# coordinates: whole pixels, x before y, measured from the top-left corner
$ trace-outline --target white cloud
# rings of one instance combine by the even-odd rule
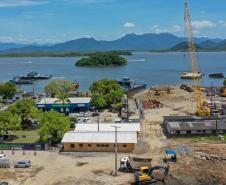
[[[222,20],[221,20],[217,22],[219,23],[218,24],[222,26],[226,27],[226,21]]]
[[[166,33],[164,32],[175,33],[182,32],[183,30],[183,28],[179,25],[174,25],[167,28],[160,27],[159,25],[154,25],[150,27],[150,30],[155,33]]]
[[[203,20],[201,21],[194,21],[192,22],[192,26],[196,29],[202,29],[216,27],[216,24],[208,20]]]
[[[44,4],[48,3],[48,1],[38,0],[40,1],[34,0],[0,0],[0,8],[9,7],[25,6],[32,6]]]
[[[135,26],[135,24],[131,22],[126,22],[123,26],[126,28],[134,28]]]

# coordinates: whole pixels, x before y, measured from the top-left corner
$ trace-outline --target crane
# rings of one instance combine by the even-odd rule
[[[194,92],[195,92],[196,106],[196,114],[199,116],[209,116],[211,115],[211,111],[209,107],[206,105],[206,101],[204,97],[200,88],[200,80],[202,76],[202,75],[199,71],[198,67],[198,63],[196,51],[195,41],[194,41],[192,25],[191,20],[191,16],[190,14],[188,0],[184,0],[185,6],[185,14],[184,18],[185,24],[185,30],[187,31],[188,37],[188,45],[190,56],[191,63],[192,67],[192,73],[186,75],[189,75],[193,82]]]

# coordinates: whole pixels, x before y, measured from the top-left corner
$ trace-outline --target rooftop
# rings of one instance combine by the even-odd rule
[[[115,126],[119,127],[118,130],[118,131],[123,132],[139,132],[140,130],[140,123],[138,122],[136,123],[100,123],[99,126],[99,131],[115,131],[115,128],[112,126]],[[98,124],[96,123],[78,123],[80,124],[76,124],[75,132],[76,131],[98,131]]]
[[[114,143],[115,141],[115,132],[88,132],[76,131],[72,132],[66,132],[61,142],[64,143]],[[135,132],[118,132],[117,137],[118,143],[126,144],[127,143],[137,143],[137,133]]]
[[[71,97],[73,98],[68,98],[68,100],[69,100],[71,104],[86,104],[91,102],[91,98],[89,97]],[[40,104],[62,104],[63,102],[56,98],[42,98],[37,104],[37,105]],[[68,103],[67,101],[66,103]]]
[[[199,121],[185,122],[168,122],[167,125],[170,130],[188,130],[216,130],[216,126],[219,130],[226,130],[226,122],[222,120],[217,121],[217,126],[215,120],[211,120],[201,121],[197,120]]]

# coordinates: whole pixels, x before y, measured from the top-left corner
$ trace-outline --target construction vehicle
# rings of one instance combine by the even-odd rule
[[[189,9],[188,0],[184,0],[185,4],[185,15],[184,17],[186,30],[188,35],[188,45],[190,56],[192,67],[192,73],[191,73],[195,95],[196,101],[196,114],[199,116],[210,116],[211,114],[211,109],[208,107],[206,102],[207,102],[203,96],[202,92],[200,88],[200,78],[195,78],[196,74],[201,74],[198,68],[198,62],[196,52],[195,42],[194,40],[192,26],[191,21],[191,17]]]
[[[120,159],[120,166],[119,171],[124,172],[131,173],[137,171],[138,171],[142,168],[141,167],[148,169],[150,169],[152,166],[151,161],[153,160],[150,158],[131,157],[129,156],[130,157],[125,156]]]
[[[174,150],[165,150],[165,156],[163,160],[165,163],[176,163],[177,162],[177,158],[176,151]]]
[[[221,87],[220,92],[220,96],[222,97],[226,97],[226,87]]]
[[[137,185],[145,185],[157,182],[158,181],[165,182],[165,178],[167,177],[169,170],[169,165],[165,166],[167,167],[161,166],[156,166],[149,169],[146,167],[141,167],[140,171],[138,171],[134,173],[135,183]]]

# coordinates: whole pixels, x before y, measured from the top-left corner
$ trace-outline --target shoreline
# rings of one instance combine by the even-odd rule
[[[70,58],[85,57],[89,55],[83,54],[77,54],[67,55],[70,53],[66,53],[62,54],[61,53],[57,54],[47,54],[29,53],[21,53],[17,54],[17,53],[6,54],[0,53],[0,58]],[[184,53],[189,54],[189,52],[187,51],[131,51],[132,54],[130,55],[121,55],[124,56],[132,56],[135,54],[177,54]],[[226,53],[226,49],[225,51],[198,51],[195,53]]]

